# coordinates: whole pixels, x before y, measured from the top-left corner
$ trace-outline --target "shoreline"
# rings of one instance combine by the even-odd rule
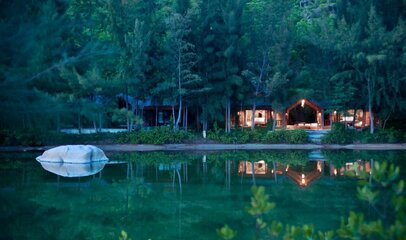
[[[142,144],[114,144],[102,145],[94,144],[105,152],[138,152],[161,151],[211,151],[234,150],[313,150],[385,150],[406,150],[406,143],[388,144],[347,144],[343,145],[337,144],[328,144],[324,145],[316,144],[258,144],[254,143],[250,144],[166,144],[162,145]],[[42,146],[38,147],[16,146],[0,146],[0,152],[18,152],[41,151],[47,150],[57,146]]]

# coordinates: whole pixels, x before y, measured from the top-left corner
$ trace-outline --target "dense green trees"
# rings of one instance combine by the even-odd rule
[[[232,111],[249,102],[255,111],[257,99],[261,97],[276,109],[285,107],[293,101],[305,97],[325,103],[329,110],[369,109],[371,120],[378,114],[382,126],[395,115],[398,119],[405,107],[405,56],[406,46],[405,3],[401,1],[379,1],[373,0],[355,1],[351,0],[321,1],[242,0],[238,1],[174,0],[123,1],[113,0],[70,1],[42,0],[35,3],[22,1],[1,2],[0,19],[1,47],[0,66],[0,128],[37,128],[58,129],[62,126],[82,126],[100,128],[121,117],[128,129],[132,129],[134,121],[141,118],[142,110],[135,104],[138,100],[153,99],[155,103],[170,102],[173,107],[173,125],[177,130],[190,109],[196,116],[197,128],[207,130],[210,123],[220,122],[228,133],[231,129]],[[126,109],[116,112],[118,95],[126,100]],[[375,127],[371,123],[371,134]]]

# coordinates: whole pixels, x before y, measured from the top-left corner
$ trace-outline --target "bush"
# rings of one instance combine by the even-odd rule
[[[214,131],[209,131],[208,136],[209,139],[223,143],[236,143],[240,144],[247,143],[266,143],[275,144],[279,143],[296,144],[302,144],[308,142],[308,137],[307,133],[303,130],[288,130],[268,131],[265,129],[245,130],[235,130],[230,133],[226,133],[215,129]]]
[[[24,130],[18,131],[6,130],[2,130],[0,134],[0,144],[3,145],[14,145],[35,146],[39,146],[43,144],[43,141],[44,135],[41,131],[37,130]]]
[[[376,129],[375,133],[373,134],[370,133],[369,129],[365,129],[361,131],[357,131],[353,129],[346,129],[344,124],[340,123],[334,123],[330,132],[325,135],[322,140],[322,143],[329,144],[338,144],[361,143],[397,143],[402,142],[402,132],[392,129]]]
[[[181,143],[193,138],[193,134],[184,130],[180,130],[176,131],[168,127],[158,127],[148,130],[140,130],[127,133],[121,133],[121,136],[116,140],[120,143],[144,144],[160,144],[177,143]]]
[[[325,144],[344,144],[353,143],[353,142],[355,138],[354,134],[355,130],[350,129],[346,129],[345,125],[342,123],[333,123],[331,129],[331,131],[326,134],[322,139],[322,143]]]

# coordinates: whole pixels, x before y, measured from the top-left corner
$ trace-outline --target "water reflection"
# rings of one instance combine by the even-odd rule
[[[282,161],[277,161],[273,162],[271,167],[263,160],[254,162],[252,161],[239,161],[238,173],[241,177],[246,176],[252,176],[254,183],[255,181],[255,177],[273,179],[277,180],[276,175],[285,176],[287,177],[301,187],[307,187],[313,182],[324,176],[330,176],[334,177],[341,176],[347,176],[351,174],[359,177],[361,172],[365,172],[369,174],[371,170],[372,161],[358,160],[354,162],[346,162],[344,166],[336,166],[335,164],[324,161],[326,160],[309,161],[303,165],[299,165],[283,164]]]
[[[106,165],[107,161],[100,161],[96,162],[93,162],[84,164],[66,163],[39,162],[40,163],[44,170],[55,174],[59,176],[68,177],[81,177],[90,176],[100,172],[104,167]]]

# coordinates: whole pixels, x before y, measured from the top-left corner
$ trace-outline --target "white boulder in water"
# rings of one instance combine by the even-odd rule
[[[46,151],[40,156],[35,159],[40,162],[64,163],[88,163],[98,161],[109,161],[102,150],[94,146],[90,145],[65,145],[50,149]]]

